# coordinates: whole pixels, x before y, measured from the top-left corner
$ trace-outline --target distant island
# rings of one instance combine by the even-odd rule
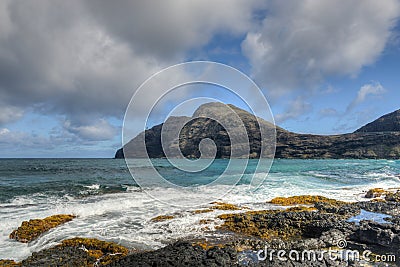
[[[383,116],[351,133],[336,135],[326,135],[300,134],[288,131],[276,125],[276,145],[275,158],[312,159],[400,159],[400,109]],[[271,123],[256,117],[250,113],[235,106],[214,102],[201,105],[194,113],[192,119],[185,117],[172,117],[168,118],[169,125],[179,125],[183,120],[188,121],[180,132],[178,144],[184,156],[190,158],[196,158],[200,157],[199,144],[202,139],[209,138],[215,142],[217,149],[216,158],[231,158],[230,139],[225,129],[216,121],[208,117],[225,119],[226,109],[234,110],[241,120],[246,129],[250,147],[250,153],[241,157],[259,158],[264,153],[261,149],[261,142],[268,142],[272,140],[262,140],[260,128],[264,132],[272,131],[274,127]],[[161,158],[165,157],[161,144],[161,133],[163,124],[159,124],[141,133],[115,152],[115,158],[122,158],[126,157],[141,158],[147,156],[128,148],[134,146],[136,142],[142,142],[145,138],[148,157],[153,158]],[[177,145],[171,143],[166,146]]]

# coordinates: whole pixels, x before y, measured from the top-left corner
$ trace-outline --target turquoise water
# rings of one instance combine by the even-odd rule
[[[130,174],[124,160],[116,159],[0,159],[0,203],[9,202],[19,196],[30,196],[35,195],[63,197],[67,196],[74,197],[121,192],[126,192],[128,188],[137,186]],[[335,187],[360,186],[383,182],[395,183],[399,181],[400,167],[400,161],[384,160],[291,160],[277,159],[270,170],[270,179],[266,179],[263,186],[277,186],[286,184],[307,186],[311,188],[318,187]],[[152,161],[157,170],[171,182],[184,186],[189,186],[207,184],[215,180],[226,168],[228,160],[217,160],[206,170],[200,173],[188,173],[178,170],[172,166],[164,159],[157,159]],[[238,185],[249,183],[258,160],[250,160],[247,168]],[[234,176],[241,174],[237,173],[230,173]]]
[[[117,242],[130,247],[141,248],[157,248],[179,238],[189,237],[203,237],[207,234],[199,223],[199,219],[211,219],[210,229],[222,222],[214,219],[221,211],[193,215],[188,208],[172,207],[155,199],[148,194],[175,200],[184,198],[200,200],[219,191],[229,191],[224,184],[206,187],[202,186],[215,180],[226,168],[228,160],[217,160],[206,170],[200,173],[186,173],[175,169],[164,159],[152,160],[155,167],[168,181],[184,186],[191,186],[195,189],[185,196],[179,191],[154,184],[142,190],[131,177],[124,160],[114,159],[0,159],[0,258],[22,259],[34,252],[54,245],[63,239],[76,236],[91,237]],[[248,187],[258,160],[250,160],[243,176],[233,168],[229,175],[240,181],[220,200],[256,209],[268,208],[266,201],[274,197],[304,194],[317,194],[349,201],[362,200],[366,190],[372,187],[381,187],[385,188],[400,187],[400,161],[386,160],[289,160],[279,159],[274,161],[270,172],[260,187],[255,190]],[[46,233],[30,244],[23,244],[9,239],[8,234],[25,220],[44,217],[62,213],[71,213],[79,216],[71,222]],[[152,223],[149,219],[162,214],[174,214],[175,219],[166,222]],[[138,160],[137,165],[141,174],[146,175],[147,169]],[[259,173],[255,176],[265,177],[266,173]]]

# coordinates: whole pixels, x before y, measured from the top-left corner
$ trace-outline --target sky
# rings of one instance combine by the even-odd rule
[[[400,108],[400,0],[318,0],[246,0],[213,0],[121,1],[1,0],[0,5],[0,157],[113,157],[116,149],[120,147],[123,118],[130,99],[139,86],[152,75],[166,67],[193,60],[207,60],[223,63],[238,69],[253,79],[268,100],[277,125],[294,132],[320,134],[348,133],[381,116]],[[203,87],[196,88],[204,93],[214,89]]]

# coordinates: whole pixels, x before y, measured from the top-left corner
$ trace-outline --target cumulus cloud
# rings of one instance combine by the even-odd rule
[[[352,102],[348,105],[347,110],[348,111],[352,110],[352,109],[366,100],[366,99],[369,95],[373,95],[378,96],[383,94],[387,91],[386,90],[380,83],[376,82],[375,83],[367,84],[363,85],[359,90],[356,97],[354,98]]]
[[[200,48],[206,44],[217,34],[222,31],[236,36],[245,34],[254,23],[253,13],[254,9],[263,5],[262,1],[221,0],[217,1],[130,1],[124,0],[117,3],[106,1],[77,1],[45,0],[32,2],[20,0],[5,0],[0,3],[0,97],[4,105],[3,112],[0,116],[0,124],[18,120],[22,115],[19,109],[32,108],[34,112],[49,114],[62,114],[73,126],[70,130],[84,138],[92,136],[96,139],[103,139],[93,134],[92,121],[110,117],[122,118],[126,107],[135,89],[147,78],[164,67],[184,61],[189,51]]]
[[[71,121],[67,120],[64,124],[64,128],[69,132],[85,140],[96,141],[100,141],[109,140],[113,138],[118,131],[117,127],[111,125],[110,123],[103,119],[101,119],[89,125],[74,125]]]
[[[254,20],[253,12],[255,8],[260,8],[265,5],[263,1],[255,0],[246,1],[234,0],[216,0],[189,1],[181,0],[159,1],[155,0],[143,1],[136,1],[124,0],[117,3],[107,1],[85,1],[86,5],[97,21],[107,29],[114,37],[125,41],[131,45],[140,53],[144,53],[162,59],[167,59],[184,54],[193,49],[203,47],[217,32],[226,32],[236,35],[245,33],[253,26]]]
[[[53,142],[50,138],[46,137],[19,131],[12,131],[7,128],[2,128],[0,131],[0,147],[3,153],[5,152],[9,153],[10,151],[32,149],[42,149],[44,150],[53,148],[58,144]],[[0,154],[0,157],[4,157],[4,154]]]
[[[3,13],[7,13],[10,20],[9,30],[0,30],[0,95],[2,100],[13,105],[22,107],[33,106],[43,112],[64,114],[73,118],[78,117],[82,114],[96,114],[116,116],[120,116],[135,87],[159,67],[147,57],[137,54],[126,43],[115,40],[102,27],[93,21],[78,1],[49,1],[29,2],[16,0],[8,2]]]
[[[277,1],[270,1],[267,15],[258,29],[250,31],[242,44],[242,50],[251,62],[253,75],[258,82],[269,89],[272,95],[280,95],[290,90],[305,88],[313,88],[327,77],[338,75],[356,76],[362,67],[374,63],[384,49],[392,34],[392,30],[400,13],[400,2],[396,0],[379,1],[367,0],[332,1],[328,0],[317,1],[309,0]]]
[[[114,153],[115,148],[119,145],[106,142],[99,145],[96,141],[90,140],[84,140],[78,136],[61,128],[52,130],[49,135],[38,134],[34,132],[21,131],[17,130],[13,130],[6,128],[0,128],[0,158],[5,157],[57,157],[91,157],[95,156],[108,157]],[[93,145],[96,145],[95,149],[97,153],[93,155]]]
[[[275,120],[277,123],[281,123],[285,121],[290,119],[294,119],[302,115],[303,115],[312,110],[312,108],[311,104],[307,102],[301,97],[297,97],[295,100],[291,101],[285,110],[283,114],[278,114],[275,116]]]
[[[6,124],[6,123],[15,121],[21,118],[22,117],[24,112],[23,111],[21,108],[19,108],[12,106],[3,105],[1,106],[0,107],[0,125]]]

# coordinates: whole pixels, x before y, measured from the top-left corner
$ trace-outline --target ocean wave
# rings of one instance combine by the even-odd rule
[[[100,184],[94,184],[87,186],[83,186],[85,187],[92,190],[96,190],[100,189]]]
[[[400,172],[398,162],[380,161],[324,161],[278,160],[270,173],[245,174],[236,186],[219,184],[208,186],[204,184],[217,177],[213,172],[207,177],[198,177],[190,182],[197,184],[184,194],[178,189],[161,187],[157,185],[142,188],[137,185],[123,166],[124,161],[91,161],[72,161],[76,164],[90,164],[94,166],[78,167],[68,170],[68,163],[63,163],[66,168],[59,176],[47,176],[39,171],[31,177],[24,174],[17,178],[2,173],[5,182],[0,189],[3,195],[8,194],[6,199],[0,203],[0,258],[12,257],[19,261],[34,252],[56,244],[63,239],[76,236],[91,237],[117,242],[131,247],[147,249],[160,247],[171,241],[189,236],[203,237],[208,235],[199,221],[203,219],[212,221],[206,226],[212,229],[222,223],[215,217],[227,211],[216,211],[198,214],[192,214],[191,210],[209,207],[210,196],[220,196],[216,200],[248,207],[252,209],[265,209],[271,206],[266,202],[275,197],[312,194],[320,195],[345,201],[365,200],[363,197],[368,189],[375,187],[400,187],[400,183],[395,174]],[[37,240],[28,245],[8,240],[8,234],[25,220],[40,218],[61,213],[71,213],[79,216],[70,222],[44,234]],[[190,206],[193,202],[200,203],[199,207],[170,206],[150,196],[165,198],[169,202]],[[175,216],[172,220],[154,223],[149,219],[166,214]],[[254,178],[260,180],[265,179],[262,185],[257,188],[250,187],[250,181]],[[177,175],[169,168],[160,167],[172,175]],[[166,164],[160,160],[155,162],[160,165]],[[78,175],[77,169],[85,170]],[[182,179],[189,179],[189,176],[182,176]]]

